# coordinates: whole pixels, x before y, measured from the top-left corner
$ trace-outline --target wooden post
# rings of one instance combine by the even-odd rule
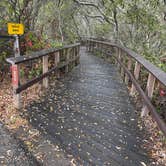
[[[96,49],[97,43],[95,41],[94,46],[94,51],[96,51]]]
[[[68,73],[69,71],[69,63],[68,65],[69,59],[69,49],[65,49],[65,51],[64,51],[66,55],[65,54],[66,58],[66,61],[67,65],[65,67],[65,73]]]
[[[135,64],[134,73],[135,79],[138,80],[141,66],[137,61]],[[134,84],[132,82],[132,85],[130,93],[131,96],[135,95],[136,91]]]
[[[94,42],[92,42],[92,53],[94,53]]]
[[[89,50],[91,53],[92,49],[92,42],[90,40],[90,45]]]
[[[103,55],[103,46],[104,45],[100,44],[100,52],[101,50],[100,54],[101,52],[101,58]]]
[[[118,60],[122,61],[121,60],[121,51],[118,47]],[[120,70],[120,64],[117,62],[118,69]]]
[[[44,56],[43,57],[43,74],[47,72],[48,70],[48,55]],[[43,80],[43,86],[46,88],[48,88],[48,77],[45,77]]]
[[[55,67],[57,67],[59,62],[60,62],[60,60],[59,51],[57,52],[55,52]],[[60,78],[60,74],[59,69],[56,73],[57,78]]]
[[[92,53],[94,53],[94,42],[92,42]]]
[[[149,98],[151,99],[153,95],[155,82],[156,78],[150,73],[149,72],[148,79],[146,87],[146,92]],[[144,105],[142,109],[141,116],[144,117],[142,116],[147,116],[149,112],[149,111],[146,105]]]
[[[124,79],[124,73],[125,75],[123,67],[121,67],[121,72],[120,70],[122,79]],[[123,56],[121,59],[122,63],[125,65],[124,63],[125,61],[124,53]],[[122,52],[122,51],[121,50],[121,52]]]
[[[12,65],[12,79],[13,93],[13,99],[14,107],[18,109],[21,109],[22,107],[21,97],[20,93],[18,94],[15,93],[15,89],[19,87],[20,81],[19,66],[20,65]]]
[[[76,47],[75,47],[71,48],[71,50],[69,52],[69,59],[75,59],[76,57]],[[76,67],[76,61],[72,61],[71,64],[72,68],[71,66],[72,69],[75,65]]]
[[[132,65],[132,60],[129,56],[128,58],[128,62],[127,67],[130,72]],[[128,86],[129,78],[127,74],[125,74],[125,75],[125,82]]]
[[[87,52],[89,52],[89,39],[87,42]]]
[[[95,41],[94,43],[94,51],[96,51],[96,47],[97,43]]]
[[[118,57],[118,48],[117,47],[113,47],[114,49],[115,56],[116,57],[117,57]],[[116,64],[118,67],[118,61],[116,59],[116,58],[115,58],[115,66]]]
[[[77,46],[76,49],[76,53],[77,61],[77,65],[80,64],[80,46]]]
[[[104,59],[105,61],[106,59],[106,57],[104,53],[105,51],[105,45],[103,43],[102,48],[102,52]]]
[[[86,40],[85,44],[86,48],[86,52],[88,52],[88,40]]]
[[[97,52],[99,48],[100,47],[99,43],[97,43]]]

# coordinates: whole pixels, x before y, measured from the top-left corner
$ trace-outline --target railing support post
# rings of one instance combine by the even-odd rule
[[[94,42],[92,42],[92,50],[91,50],[93,54],[94,52]]]
[[[150,73],[149,72],[148,79],[146,87],[146,91],[149,98],[151,99],[153,95],[155,82],[156,78]],[[141,116],[143,117],[148,115],[149,111],[146,105],[144,105],[142,109]]]
[[[134,73],[135,79],[138,80],[141,66],[137,61],[135,64]],[[130,95],[133,96],[135,95],[136,91],[134,84],[132,82],[131,92],[130,90]]]
[[[91,41],[89,41],[89,52],[91,52]]]
[[[115,56],[118,57],[118,48],[116,47],[112,47],[114,48]],[[119,66],[118,65],[118,62],[116,58],[115,59],[115,65]]]
[[[87,39],[85,43],[86,48],[86,52],[88,52],[88,44],[89,46],[88,42],[89,43]]]
[[[65,54],[66,58],[66,62],[65,73],[68,73],[69,71],[69,63],[68,65],[69,57],[69,49],[65,49],[67,50],[64,50],[64,52],[66,55]]]
[[[101,42],[100,47],[101,58],[103,55],[103,44]]]
[[[20,65],[12,65],[12,79],[13,93],[13,99],[14,107],[18,109],[21,109],[22,108],[21,95],[20,93],[16,94],[15,91],[15,89],[19,87],[20,81],[19,66]]]
[[[93,51],[92,50],[92,42],[90,40],[89,47],[89,52]]]
[[[79,56],[80,52],[80,46],[78,46],[74,49],[76,49],[76,56],[75,54],[76,60],[76,65],[80,64],[80,54]]]
[[[59,62],[60,62],[59,52],[60,51],[56,52],[54,56],[55,56],[55,67],[57,67]],[[56,71],[56,74],[57,78],[60,78],[60,74],[59,71],[60,70]]]
[[[117,52],[118,52],[118,60],[122,61],[121,60],[121,50],[119,48]],[[117,62],[118,69],[120,70],[120,64]]]
[[[124,75],[125,73],[123,67],[121,67],[121,72],[120,70],[122,79],[124,79]],[[123,55],[122,53],[123,57],[121,57],[122,62],[124,65],[125,60],[124,53]],[[121,52],[122,52],[122,51],[121,50]]]
[[[43,74],[47,72],[48,70],[48,55],[44,56],[43,57]],[[43,86],[46,88],[48,88],[48,78],[47,77],[43,79]]]
[[[132,59],[129,57],[128,56],[128,60],[127,67],[130,72],[132,65]],[[128,86],[129,78],[127,74],[125,74],[125,75],[125,82]]]

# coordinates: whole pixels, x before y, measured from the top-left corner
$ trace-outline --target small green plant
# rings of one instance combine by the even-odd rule
[[[63,43],[61,42],[55,41],[51,41],[50,44],[51,47],[54,48],[58,48],[63,47]]]
[[[42,74],[42,66],[43,65],[39,64],[37,65],[35,66],[37,67],[32,68],[29,72],[28,78],[31,79],[38,76]]]
[[[20,76],[22,79],[25,75],[24,69],[20,69]]]

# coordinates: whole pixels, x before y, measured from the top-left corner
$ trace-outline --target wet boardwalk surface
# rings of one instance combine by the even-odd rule
[[[127,166],[140,166],[144,164],[148,165],[149,160],[146,154],[146,151],[141,148],[143,138],[143,134],[137,126],[137,121],[138,117],[135,113],[135,108],[130,99],[126,87],[122,82],[116,68],[112,65],[97,57],[87,54],[84,49],[81,49],[81,64],[63,78],[52,84],[46,96],[28,106],[24,116],[29,119],[30,123],[53,144],[58,146],[67,158],[67,156],[72,156],[76,159],[77,163],[76,165],[98,165]]]

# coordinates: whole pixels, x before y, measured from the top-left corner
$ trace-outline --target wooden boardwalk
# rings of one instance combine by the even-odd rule
[[[81,54],[80,65],[78,66],[71,72],[57,82],[51,84],[51,85],[46,96],[28,106],[24,116],[28,118],[31,124],[41,132],[52,144],[57,145],[63,150],[65,156],[71,155],[76,159],[77,165],[96,165],[127,166],[134,166],[149,165],[150,160],[145,150],[141,148],[143,137],[143,133],[138,126],[138,117],[135,113],[135,109],[134,105],[129,97],[126,87],[122,81],[116,67],[95,56],[86,53],[84,48],[81,48]]]

